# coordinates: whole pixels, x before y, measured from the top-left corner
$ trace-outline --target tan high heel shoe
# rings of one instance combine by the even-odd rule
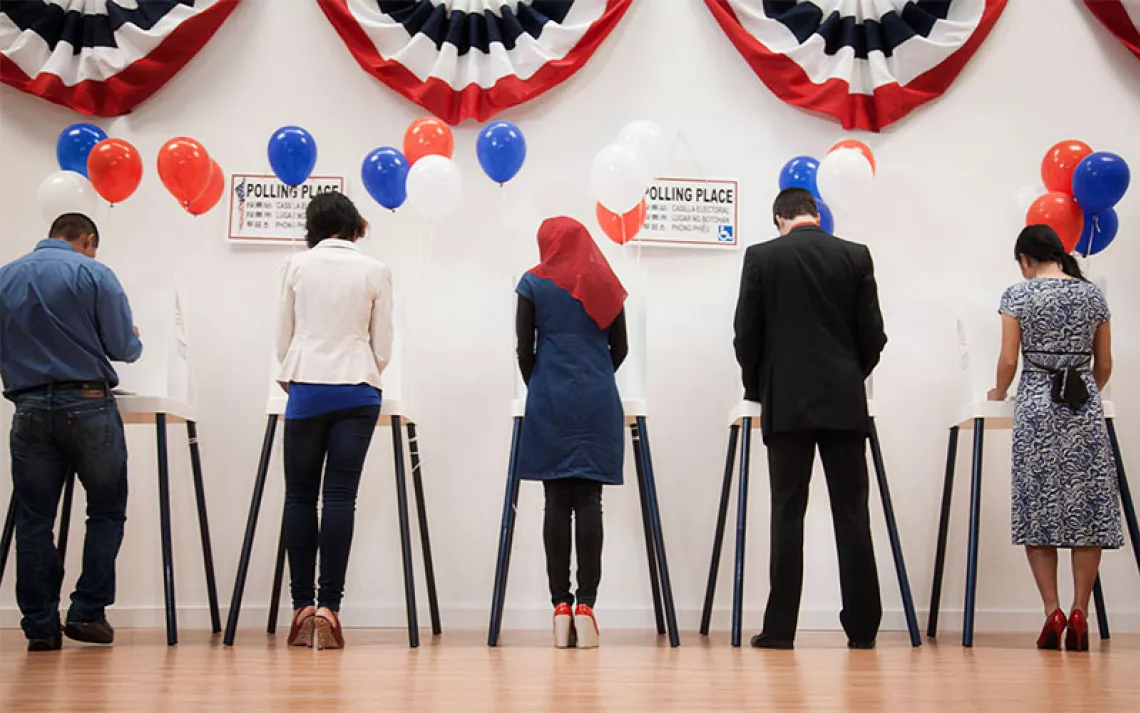
[[[291,627],[287,642],[288,646],[313,647],[315,618],[317,611],[314,606],[308,606],[295,611],[292,621]]]
[[[345,641],[337,612],[324,608],[320,608],[315,615],[315,646],[318,650],[325,649],[344,649]]]

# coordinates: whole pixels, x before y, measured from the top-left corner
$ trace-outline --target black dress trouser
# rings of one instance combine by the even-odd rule
[[[602,483],[578,477],[544,481],[545,497],[544,539],[550,590],[553,605],[574,604],[575,598],[571,590],[570,574],[571,562],[571,519],[573,515],[577,556],[577,602],[591,607],[595,605],[600,580],[603,538],[602,505]]]
[[[802,594],[804,523],[815,453],[818,446],[827,481],[839,562],[843,608],[839,617],[849,639],[859,642],[871,641],[876,637],[883,612],[870,529],[868,504],[869,484],[866,457],[866,435],[858,432],[817,430],[767,435],[765,440],[768,453],[772,507],[771,530],[770,594],[764,617],[764,633],[778,640],[794,640]]]

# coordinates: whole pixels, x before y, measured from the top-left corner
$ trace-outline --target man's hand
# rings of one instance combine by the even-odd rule
[[[1006,401],[1008,397],[1008,393],[1009,392],[995,388],[989,391],[987,395],[987,400],[998,402]]]
[[[134,335],[141,338],[141,334],[139,329],[136,324],[136,326],[132,326],[132,330]]]

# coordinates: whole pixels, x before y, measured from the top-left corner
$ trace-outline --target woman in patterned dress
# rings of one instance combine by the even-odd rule
[[[1014,250],[1025,281],[1006,290],[1001,303],[1003,333],[996,387],[989,393],[990,400],[1005,400],[1021,357],[1025,360],[1015,402],[1012,468],[1012,543],[1024,546],[1048,618],[1038,640],[1038,648],[1060,649],[1063,637],[1066,650],[1088,651],[1088,625],[1086,615],[1103,548],[1118,548],[1123,545],[1117,475],[1099,393],[1111,376],[1110,312],[1102,292],[1085,280],[1075,259],[1065,251],[1056,233],[1048,226],[1036,225],[1022,230]],[[1057,548],[1071,549],[1074,592],[1069,618],[1060,607],[1057,582]]]

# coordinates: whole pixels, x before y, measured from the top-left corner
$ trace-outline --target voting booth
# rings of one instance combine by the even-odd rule
[[[739,443],[739,488],[737,496],[737,512],[731,631],[731,646],[741,647],[747,514],[751,451],[753,432],[762,429],[762,408],[758,402],[742,401],[729,411],[729,440],[708,578],[699,632],[703,636],[709,636],[717,581],[730,502],[733,478]],[[916,647],[922,644],[915,608],[885,469],[885,464],[876,425],[873,378],[869,378],[866,383],[870,424],[870,453],[879,490],[911,644]]]
[[[398,291],[394,296],[393,315],[394,336],[391,360],[382,374],[383,393],[382,406],[377,428],[389,427],[392,437],[398,513],[403,563],[409,646],[419,647],[419,631],[412,550],[412,541],[407,492],[403,431],[407,431],[408,449],[423,557],[433,635],[439,636],[442,632],[421,469],[420,452],[415,420],[411,415],[403,378],[404,346],[404,301]],[[274,347],[267,354],[266,384],[267,396],[265,409],[267,420],[261,453],[224,638],[225,646],[234,645],[261,505],[272,454],[278,422],[284,418],[287,402],[287,393],[277,380],[280,367]],[[285,571],[285,533],[283,520],[278,541],[267,631],[273,635],[276,631]]]
[[[134,365],[115,364],[121,383],[115,390],[117,405],[125,425],[153,425],[155,432],[167,643],[173,646],[178,641],[172,535],[167,432],[168,423],[185,423],[190,454],[212,629],[214,633],[222,632],[198,438],[192,374],[190,342],[180,294],[176,288],[152,281],[133,284],[123,281],[132,296],[132,310],[144,344],[143,356]],[[58,547],[62,561],[66,553],[76,475],[71,474],[66,481],[61,507]],[[0,577],[11,546],[15,512],[13,495],[0,544]]]
[[[668,635],[671,647],[680,646],[680,641],[662,526],[647,426],[648,412],[645,396],[647,355],[647,282],[638,257],[630,254],[635,248],[627,247],[614,267],[629,293],[625,306],[629,354],[616,375],[626,425],[631,434],[653,601],[657,635]],[[508,575],[518,502],[520,481],[517,471],[526,407],[526,387],[515,367],[515,387],[511,413],[514,422],[500,532],[487,646],[498,646],[501,632]],[[511,286],[512,291],[523,275],[516,275]]]
[[[995,368],[1001,345],[1000,319],[993,304],[967,303],[960,308],[956,323],[959,357],[956,385],[959,403],[950,420],[946,466],[941,502],[927,633],[933,640],[937,635],[959,436],[961,429],[973,430],[966,582],[962,642],[963,647],[972,647],[974,637],[981,512],[981,492],[985,433],[989,431],[1007,431],[1013,428],[1014,402],[1018,378],[1014,380],[1008,401],[987,401],[987,393],[994,385]],[[1140,572],[1140,532],[1115,429],[1115,407],[1111,400],[1111,387],[1102,392],[1103,407],[1117,471],[1123,511],[1138,568]],[[1110,639],[1110,630],[1099,576],[1094,587],[1094,600],[1100,637]],[[1105,280],[1092,277],[1092,281],[1108,294]]]

